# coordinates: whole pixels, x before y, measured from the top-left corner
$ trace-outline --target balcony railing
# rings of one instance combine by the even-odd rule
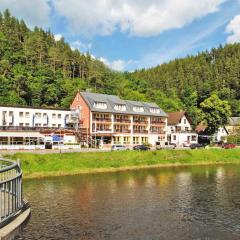
[[[131,120],[129,119],[114,119],[115,122],[120,123],[131,123]]]
[[[196,135],[196,131],[192,130],[171,130],[171,133],[195,133]]]
[[[96,130],[98,132],[113,131],[109,128],[103,129],[97,128],[92,130],[95,131]]]
[[[131,133],[131,130],[125,129],[115,129],[114,132],[117,133]]]
[[[0,126],[0,130],[3,131],[35,131],[50,130],[54,130],[62,128],[63,127],[36,127],[20,126]],[[73,130],[73,128],[71,127],[64,127],[64,129]]]
[[[161,121],[151,121],[150,124],[159,125],[165,125],[165,122]]]
[[[133,130],[133,133],[141,133],[148,134],[148,130]]]
[[[148,124],[148,121],[142,120],[133,120],[133,124]]]
[[[165,134],[166,132],[165,131],[151,130],[150,133],[153,134]]]
[[[93,121],[100,122],[111,122],[112,121],[111,118],[93,118]]]

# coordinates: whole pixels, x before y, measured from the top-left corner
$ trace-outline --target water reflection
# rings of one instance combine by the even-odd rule
[[[26,195],[32,206],[32,216],[27,226],[22,232],[19,239],[107,239],[178,239],[240,239],[240,226],[239,222],[240,210],[240,166],[231,165],[215,167],[190,167],[157,169],[105,174],[86,175],[25,181],[24,190]]]

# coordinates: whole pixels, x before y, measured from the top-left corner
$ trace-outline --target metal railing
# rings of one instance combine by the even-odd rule
[[[19,163],[17,162],[2,158],[0,158],[0,218],[0,227],[1,227],[7,222],[15,216],[24,206],[24,202],[22,192],[22,171]]]

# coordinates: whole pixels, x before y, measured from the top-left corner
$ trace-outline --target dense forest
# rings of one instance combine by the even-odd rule
[[[56,42],[52,33],[36,27],[31,31],[22,20],[14,18],[7,9],[4,13],[0,14],[0,104],[7,104],[41,106],[68,107],[76,91],[82,90],[111,94],[116,94],[125,99],[148,101],[154,101],[166,111],[172,111],[186,109],[192,117],[195,124],[202,121],[201,104],[213,95],[218,96],[220,100],[227,101],[231,107],[232,114],[236,116],[240,114],[240,44],[228,45],[200,53],[196,56],[191,56],[181,59],[177,59],[150,69],[138,70],[132,73],[124,73],[112,71],[100,61],[92,58],[90,54],[84,54],[76,50],[72,50],[69,44],[63,38]]]

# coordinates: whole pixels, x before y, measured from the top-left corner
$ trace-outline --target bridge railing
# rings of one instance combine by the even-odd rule
[[[0,227],[4,225],[6,222],[12,218],[23,208],[24,204],[22,193],[22,171],[19,163],[14,161],[2,158],[0,158]]]

